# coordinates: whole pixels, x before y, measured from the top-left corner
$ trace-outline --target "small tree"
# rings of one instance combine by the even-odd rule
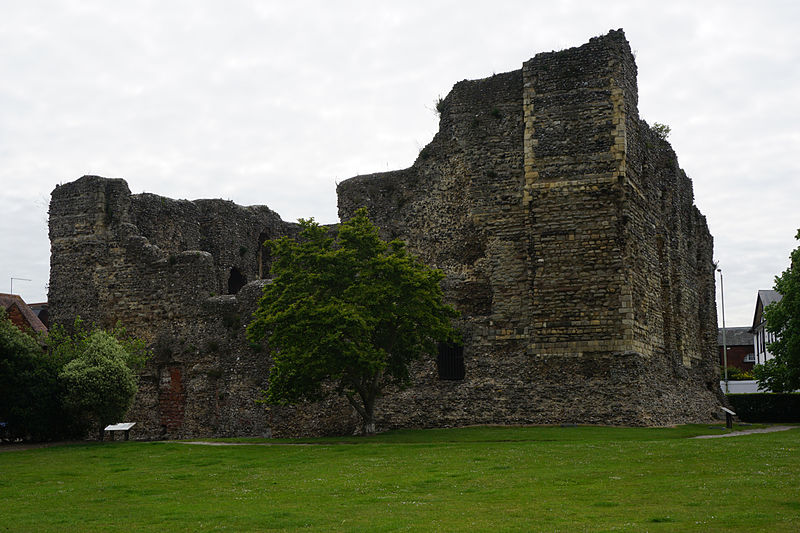
[[[671,127],[668,125],[656,122],[652,125],[652,129],[660,139],[666,141],[671,133]]]
[[[103,439],[105,425],[121,420],[130,406],[137,391],[136,376],[127,363],[129,355],[115,337],[106,332],[97,330],[91,333],[83,341],[82,351],[64,366],[58,376],[65,389],[65,404],[78,418],[87,418],[99,426],[99,440]]]
[[[767,306],[764,310],[767,331],[775,334],[776,340],[769,344],[769,349],[775,356],[763,365],[757,365],[753,370],[760,387],[775,392],[789,392],[800,389],[800,246],[790,253],[790,267],[775,279],[775,290],[782,295],[782,299]],[[800,229],[794,237],[800,241]]]
[[[423,353],[433,353],[438,341],[454,339],[456,335],[449,320],[457,315],[452,308],[442,303],[441,272],[425,266],[409,255],[401,241],[383,242],[362,207],[350,221],[341,224],[336,239],[312,220],[301,220],[302,231],[298,240],[286,238],[266,242],[276,258],[272,266],[273,282],[266,287],[247,334],[254,343],[267,338],[274,360],[265,401],[282,404],[322,398],[328,390],[326,383],[333,384],[337,393],[344,395],[363,420],[363,433],[375,433],[374,401],[389,384],[407,385],[410,381],[409,364]]]

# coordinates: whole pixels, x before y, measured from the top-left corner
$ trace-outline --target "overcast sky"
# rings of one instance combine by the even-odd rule
[[[682,167],[694,181],[695,203],[707,218],[724,275],[727,326],[751,325],[757,289],[772,288],[774,276],[786,268],[800,217],[800,1],[674,1],[667,2],[517,1],[290,2],[252,1],[44,1],[4,2],[0,24],[0,290],[7,293],[14,276],[13,290],[29,302],[46,301],[49,261],[47,209],[53,186],[89,174],[125,178],[134,193],[146,191],[174,198],[225,198],[244,205],[265,204],[289,220],[311,216],[324,223],[337,221],[335,182],[360,174],[408,167],[439,127],[433,103],[457,82],[517,69],[535,53],[577,46],[612,29],[623,28],[638,61],[640,117],[672,126],[671,141]]]

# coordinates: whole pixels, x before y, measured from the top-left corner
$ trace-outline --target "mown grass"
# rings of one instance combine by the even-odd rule
[[[271,445],[204,446],[181,443],[129,443],[84,444],[0,454],[0,531],[258,531],[281,530],[334,531],[797,531],[800,527],[800,430],[723,439],[691,440],[687,436],[721,431],[703,425],[664,429],[630,429],[595,427],[474,428],[393,432],[366,439],[315,440],[313,445]]]

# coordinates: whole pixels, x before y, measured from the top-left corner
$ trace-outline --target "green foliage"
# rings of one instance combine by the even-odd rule
[[[7,422],[14,438],[41,440],[79,436],[85,434],[88,422],[108,419],[114,411],[111,407],[125,403],[119,398],[127,396],[126,410],[136,391],[135,370],[142,367],[149,356],[143,341],[129,336],[124,328],[118,326],[107,332],[94,328],[90,329],[78,318],[70,329],[55,324],[48,333],[36,339],[21,332],[8,321],[3,312],[0,316],[0,421]]]
[[[435,102],[435,108],[436,114],[440,116],[441,114],[444,110],[444,100],[440,95]]]
[[[671,127],[665,124],[659,123],[657,122],[653,124],[652,129],[656,134],[659,138],[666,141],[671,133]]]
[[[755,367],[754,372],[760,388],[776,392],[789,392],[800,389],[800,246],[790,253],[790,267],[775,279],[775,290],[782,295],[782,299],[764,308],[764,317],[766,321],[766,330],[776,335],[776,340],[769,344],[769,350],[775,356],[764,364]],[[800,229],[794,237],[800,241]]]
[[[729,381],[753,380],[754,376],[752,372],[743,370],[737,367],[729,366],[727,367],[728,373],[728,377]],[[724,367],[720,364],[720,376],[722,380],[725,374],[724,371]]]
[[[130,406],[137,391],[136,375],[128,365],[129,355],[124,346],[110,333],[97,330],[82,339],[82,349],[75,358],[68,362],[59,373],[58,377],[65,390],[64,402],[67,408],[80,420],[90,420],[98,425],[101,438],[103,429],[108,424],[121,421]]]
[[[85,322],[77,316],[70,329],[58,324],[52,326],[43,340],[46,345],[51,356],[62,366],[75,359],[87,350],[88,342],[91,335],[97,331],[103,331],[94,326],[87,328]],[[125,352],[124,360],[126,365],[135,371],[142,369],[151,355],[144,341],[130,335],[124,327],[119,323],[107,332],[116,340]]]
[[[753,393],[751,394],[728,394],[727,398],[740,420],[747,422],[787,422],[800,423],[800,393]]]
[[[60,389],[57,378],[58,366],[54,360],[48,356],[32,336],[22,332],[7,319],[5,311],[0,308],[0,421],[8,423],[8,431],[12,438],[17,438],[42,440],[52,436],[63,436],[66,432],[65,419],[60,400]]]
[[[434,353],[437,342],[456,337],[449,320],[457,315],[452,308],[442,303],[441,272],[423,265],[409,255],[401,241],[383,242],[363,207],[351,219],[340,226],[336,239],[312,220],[301,220],[302,231],[298,240],[284,238],[267,243],[275,258],[272,265],[273,282],[267,286],[247,332],[250,340],[256,342],[268,337],[273,360],[266,400],[273,403],[289,403],[301,400],[317,400],[329,393],[326,384],[332,384],[338,393],[343,394],[363,419],[365,432],[374,432],[374,401],[382,390],[390,384],[404,385],[409,382],[409,363],[424,353]]]

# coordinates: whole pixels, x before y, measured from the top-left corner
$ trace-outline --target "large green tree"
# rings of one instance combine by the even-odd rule
[[[374,409],[376,400],[387,385],[408,385],[410,363],[424,353],[433,353],[439,341],[454,340],[457,335],[450,323],[457,313],[442,301],[441,272],[425,266],[409,254],[401,241],[384,242],[362,207],[352,219],[340,225],[336,238],[312,220],[301,220],[302,232],[297,240],[286,237],[266,243],[275,258],[271,270],[273,280],[265,289],[247,333],[251,340],[258,343],[267,337],[273,363],[266,395],[267,402],[282,404],[319,399],[332,392],[344,395],[363,420],[363,433],[375,433]]]
[[[800,389],[800,246],[790,253],[790,267],[775,279],[775,290],[782,295],[782,299],[768,306],[764,310],[767,330],[776,335],[776,340],[768,346],[774,357],[762,365],[757,365],[754,369],[754,373],[759,383],[759,387],[774,392],[789,392]],[[800,230],[797,231],[796,239],[800,241]]]

